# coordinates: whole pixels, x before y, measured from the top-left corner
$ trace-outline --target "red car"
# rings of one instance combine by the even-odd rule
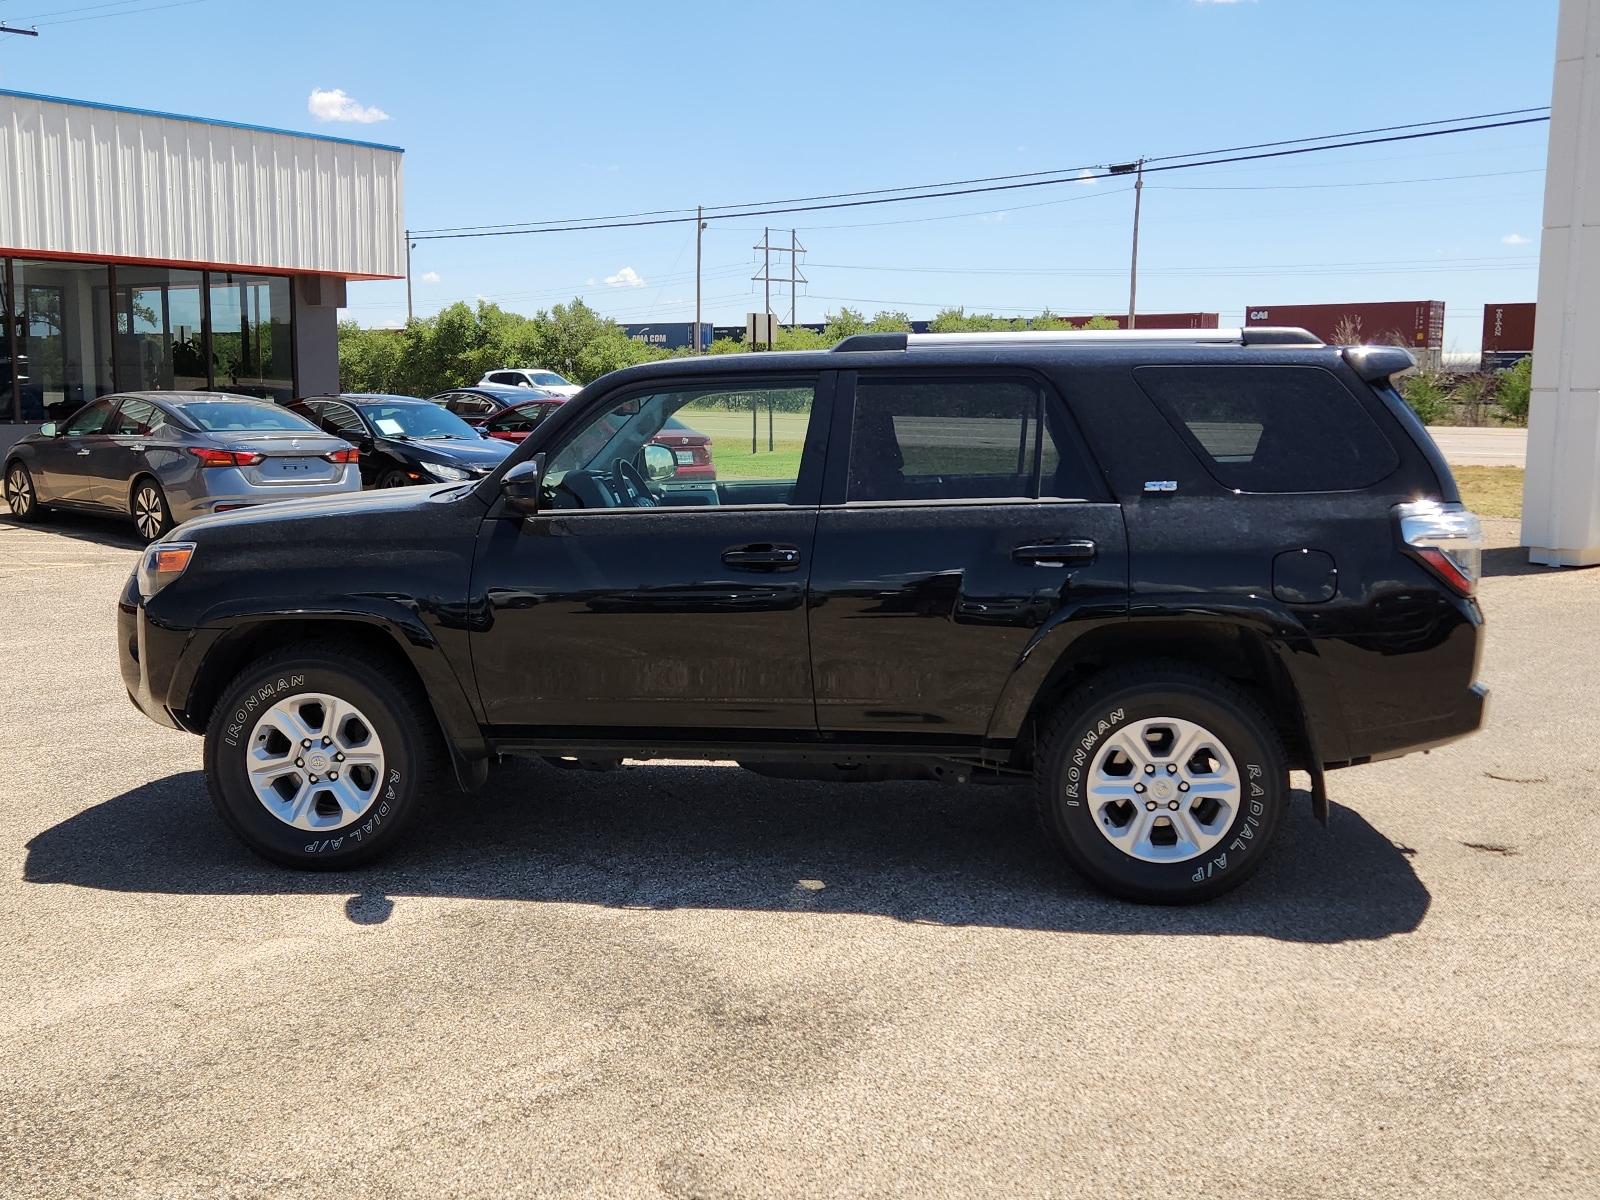
[[[688,481],[717,479],[712,454],[712,441],[710,437],[693,429],[672,416],[651,441],[673,451],[677,464],[675,479]],[[544,397],[517,404],[498,413],[481,427],[492,438],[515,443],[521,442],[544,420],[561,407],[563,400],[552,397]]]

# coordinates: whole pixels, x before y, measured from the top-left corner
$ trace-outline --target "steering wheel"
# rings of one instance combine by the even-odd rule
[[[658,502],[643,478],[633,464],[626,459],[618,457],[613,464],[611,474],[611,484],[621,507],[656,507]]]

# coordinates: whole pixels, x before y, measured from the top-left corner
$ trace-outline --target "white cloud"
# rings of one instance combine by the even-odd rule
[[[585,281],[585,286],[592,287],[596,286],[596,279],[590,278]]]
[[[308,111],[319,121],[371,123],[390,119],[388,114],[375,107],[363,106],[340,89],[326,90],[314,88],[309,96]]]
[[[1513,233],[1506,236],[1501,239],[1504,244],[1511,245],[1527,245],[1532,240],[1517,233]]]
[[[646,282],[632,267],[626,266],[615,274],[605,277],[606,286],[617,287],[644,287]]]
[[[991,214],[979,214],[979,220],[985,222],[1001,222],[1005,220],[1008,215],[1004,210],[1000,212]]]
[[[430,271],[423,274],[420,278],[422,282],[431,284],[440,282],[441,278],[437,272]]]
[[[1195,0],[1196,4],[1214,3],[1215,4],[1231,4],[1240,2],[1240,0]],[[1249,2],[1256,2],[1256,0],[1249,0]]]
[[[1097,185],[1097,177],[1092,170],[1085,169],[1081,171],[1077,178],[1079,183],[1084,185],[1093,186]]]

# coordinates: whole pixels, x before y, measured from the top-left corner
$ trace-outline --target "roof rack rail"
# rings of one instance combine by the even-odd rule
[[[868,333],[849,336],[833,347],[833,352],[868,352],[903,351],[912,348],[933,348],[1068,345],[1142,346],[1173,345],[1323,345],[1321,340],[1305,329],[1286,327],[1237,327],[1210,329],[1026,331],[934,333],[924,334],[890,333]]]

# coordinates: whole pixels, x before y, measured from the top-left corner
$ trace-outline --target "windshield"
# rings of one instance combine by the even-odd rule
[[[393,438],[400,437],[416,440],[479,440],[479,434],[458,416],[439,406],[428,402],[421,402],[413,404],[392,404],[376,403],[362,405],[362,410],[380,435]]]
[[[547,371],[531,371],[527,373],[533,383],[543,386],[571,386],[566,379],[555,373]]]
[[[300,433],[317,431],[315,426],[296,414],[274,404],[249,401],[206,401],[182,404],[180,412],[205,432],[281,431]]]

